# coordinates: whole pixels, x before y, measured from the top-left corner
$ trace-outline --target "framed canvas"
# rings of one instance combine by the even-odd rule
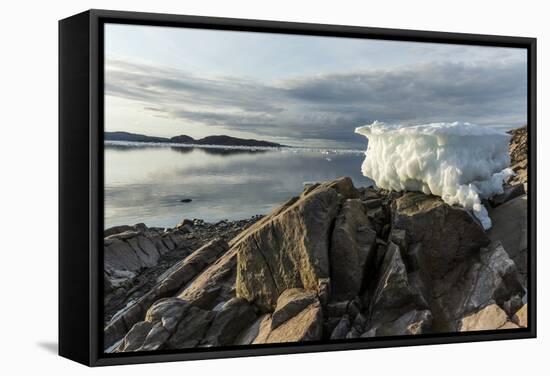
[[[90,366],[527,338],[536,337],[536,39],[529,38],[96,10],[91,10],[59,21],[59,215],[59,355]]]

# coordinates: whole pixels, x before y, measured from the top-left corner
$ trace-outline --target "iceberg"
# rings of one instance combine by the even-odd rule
[[[509,168],[510,160],[508,149],[511,136],[507,133],[490,128],[462,122],[425,124],[412,126],[394,125],[376,121],[371,124],[356,128],[355,132],[365,136],[368,140],[366,156],[361,168],[364,175],[372,179],[378,187],[398,191],[418,191],[439,196],[449,205],[459,205],[472,211],[487,231],[491,226],[491,221],[486,210],[481,201],[503,192],[503,183],[515,173]]]

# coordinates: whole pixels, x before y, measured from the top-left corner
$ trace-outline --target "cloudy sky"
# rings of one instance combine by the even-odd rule
[[[217,134],[269,140],[291,145],[359,147],[364,143],[364,138],[353,133],[354,128],[377,120],[390,123],[411,124],[445,121],[464,121],[497,128],[509,129],[525,124],[527,117],[527,50],[516,49],[323,37],[109,24],[105,31],[105,131],[122,131],[159,136],[189,135],[197,138]]]

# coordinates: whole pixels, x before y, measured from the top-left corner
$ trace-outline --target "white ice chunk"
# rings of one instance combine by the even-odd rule
[[[439,196],[450,205],[458,204],[472,211],[486,229],[491,228],[491,221],[481,200],[503,192],[503,184],[514,172],[509,168],[510,162],[508,147],[511,136],[504,132],[468,123],[436,123],[412,126],[391,125],[375,121],[374,123],[357,128],[355,132],[368,138],[366,157],[362,165],[362,173],[375,181],[377,187],[399,191],[418,191]]]

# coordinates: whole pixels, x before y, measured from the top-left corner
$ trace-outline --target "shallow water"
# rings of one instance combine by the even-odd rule
[[[184,147],[119,145],[105,144],[105,228],[117,225],[143,222],[149,226],[172,227],[184,218],[199,218],[212,223],[224,219],[243,219],[258,214],[266,214],[276,206],[303,191],[303,182],[328,180],[343,176],[350,176],[356,186],[370,185],[370,180],[361,175],[360,167],[365,155],[360,152],[339,153],[310,149],[244,150]],[[192,199],[190,203],[181,203],[181,199]]]

